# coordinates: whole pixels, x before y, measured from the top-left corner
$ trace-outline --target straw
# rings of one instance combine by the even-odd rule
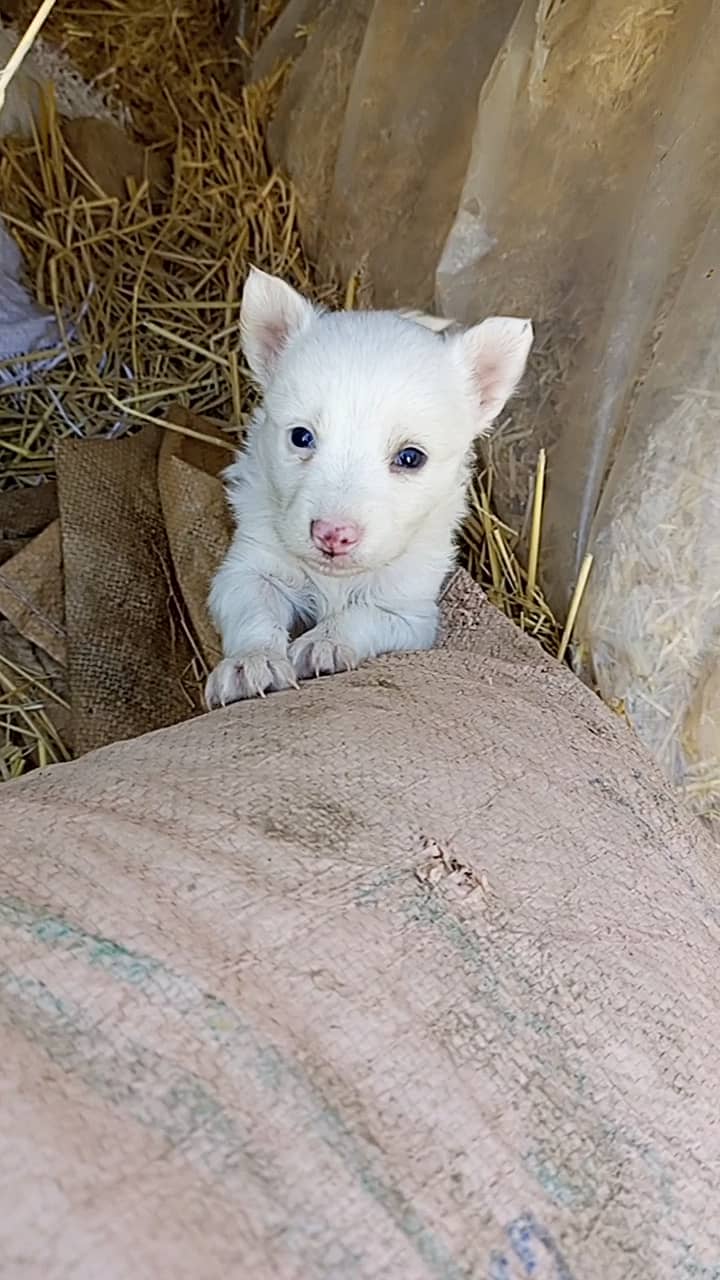
[[[27,769],[69,759],[70,755],[45,709],[48,699],[66,707],[63,699],[51,689],[44,680],[0,654],[0,780],[9,781],[22,775]]]
[[[147,187],[122,202],[88,192],[80,168],[68,151],[51,101],[42,135],[29,144],[7,143],[0,165],[0,195],[6,223],[23,251],[40,300],[54,312],[68,335],[66,349],[6,364],[0,384],[0,464],[6,485],[53,472],[53,445],[61,435],[119,435],[141,421],[163,421],[168,405],[179,401],[205,416],[230,423],[238,435],[256,399],[239,351],[239,306],[243,281],[251,262],[280,274],[317,300],[331,305],[340,300],[332,284],[314,280],[299,241],[293,192],[283,178],[269,169],[262,140],[272,101],[263,85],[233,96],[208,80],[201,69],[189,67],[176,114],[196,120],[194,127],[177,126],[172,177],[166,195],[154,202]],[[40,418],[50,429],[37,432]]]
[[[43,0],[43,1],[18,43],[7,63],[0,71],[0,114],[3,109],[8,88],[12,80],[19,70],[23,62],[33,45],[39,33],[55,4],[57,0]]]
[[[579,609],[583,598],[592,566],[593,558],[592,554],[587,554],[583,561],[570,604],[566,621],[557,653],[558,660],[563,661],[566,655],[572,636]]]
[[[486,592],[491,602],[510,618],[520,629],[533,636],[554,656],[558,654],[562,630],[537,582],[531,580],[532,560],[537,570],[544,493],[545,455],[540,452],[534,488],[534,520],[527,569],[520,554],[521,538],[519,531],[513,530],[497,516],[492,503],[493,468],[476,475],[471,483],[469,511],[461,531],[460,544],[461,560]]]
[[[527,594],[530,599],[534,598],[537,582],[537,574],[541,537],[541,528],[543,507],[546,466],[546,450],[540,449],[538,457],[533,496],[530,543],[528,557]]]

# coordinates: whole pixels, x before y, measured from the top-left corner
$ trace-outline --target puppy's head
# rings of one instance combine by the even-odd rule
[[[456,336],[439,335],[415,319],[392,312],[322,313],[282,281],[253,269],[244,289],[241,318],[243,348],[249,365],[263,392],[263,408],[253,435],[253,448],[272,497],[277,534],[288,552],[316,570],[334,574],[358,573],[383,567],[402,555],[422,528],[450,532],[462,509],[468,452],[474,439],[488,430],[522,376],[532,341],[532,326],[525,320],[494,317]]]

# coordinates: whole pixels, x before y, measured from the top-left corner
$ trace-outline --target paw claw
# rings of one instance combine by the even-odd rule
[[[205,698],[208,709],[213,710],[241,700],[256,697],[264,697],[270,692],[297,686],[296,674],[287,657],[283,653],[257,651],[252,653],[235,655],[224,659],[211,672],[205,687]]]
[[[353,670],[358,664],[357,656],[350,647],[335,641],[318,627],[295,640],[289,650],[290,660],[298,677],[304,679]]]

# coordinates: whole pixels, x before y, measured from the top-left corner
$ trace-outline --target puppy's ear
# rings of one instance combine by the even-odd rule
[[[249,366],[261,387],[265,387],[270,379],[280,355],[309,324],[316,313],[315,308],[282,280],[252,267],[245,284],[241,307],[240,325],[243,350]]]
[[[534,337],[530,320],[494,316],[469,329],[454,340],[454,354],[466,376],[470,395],[476,408],[479,434],[487,430],[517,387],[523,375]]]

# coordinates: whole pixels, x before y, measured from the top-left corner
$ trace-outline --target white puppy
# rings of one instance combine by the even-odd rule
[[[241,317],[242,349],[265,397],[250,426],[245,450],[226,472],[230,501],[237,523],[235,538],[211,588],[210,607],[226,655],[207,680],[206,699],[210,707],[296,685],[298,679],[351,668],[383,652],[430,649],[436,639],[439,589],[454,560],[454,536],[464,511],[470,449],[475,438],[487,431],[522,376],[532,342],[532,326],[526,319],[493,318],[454,336],[436,332],[417,315],[388,312],[323,313],[280,280],[253,269],[244,289]]]

